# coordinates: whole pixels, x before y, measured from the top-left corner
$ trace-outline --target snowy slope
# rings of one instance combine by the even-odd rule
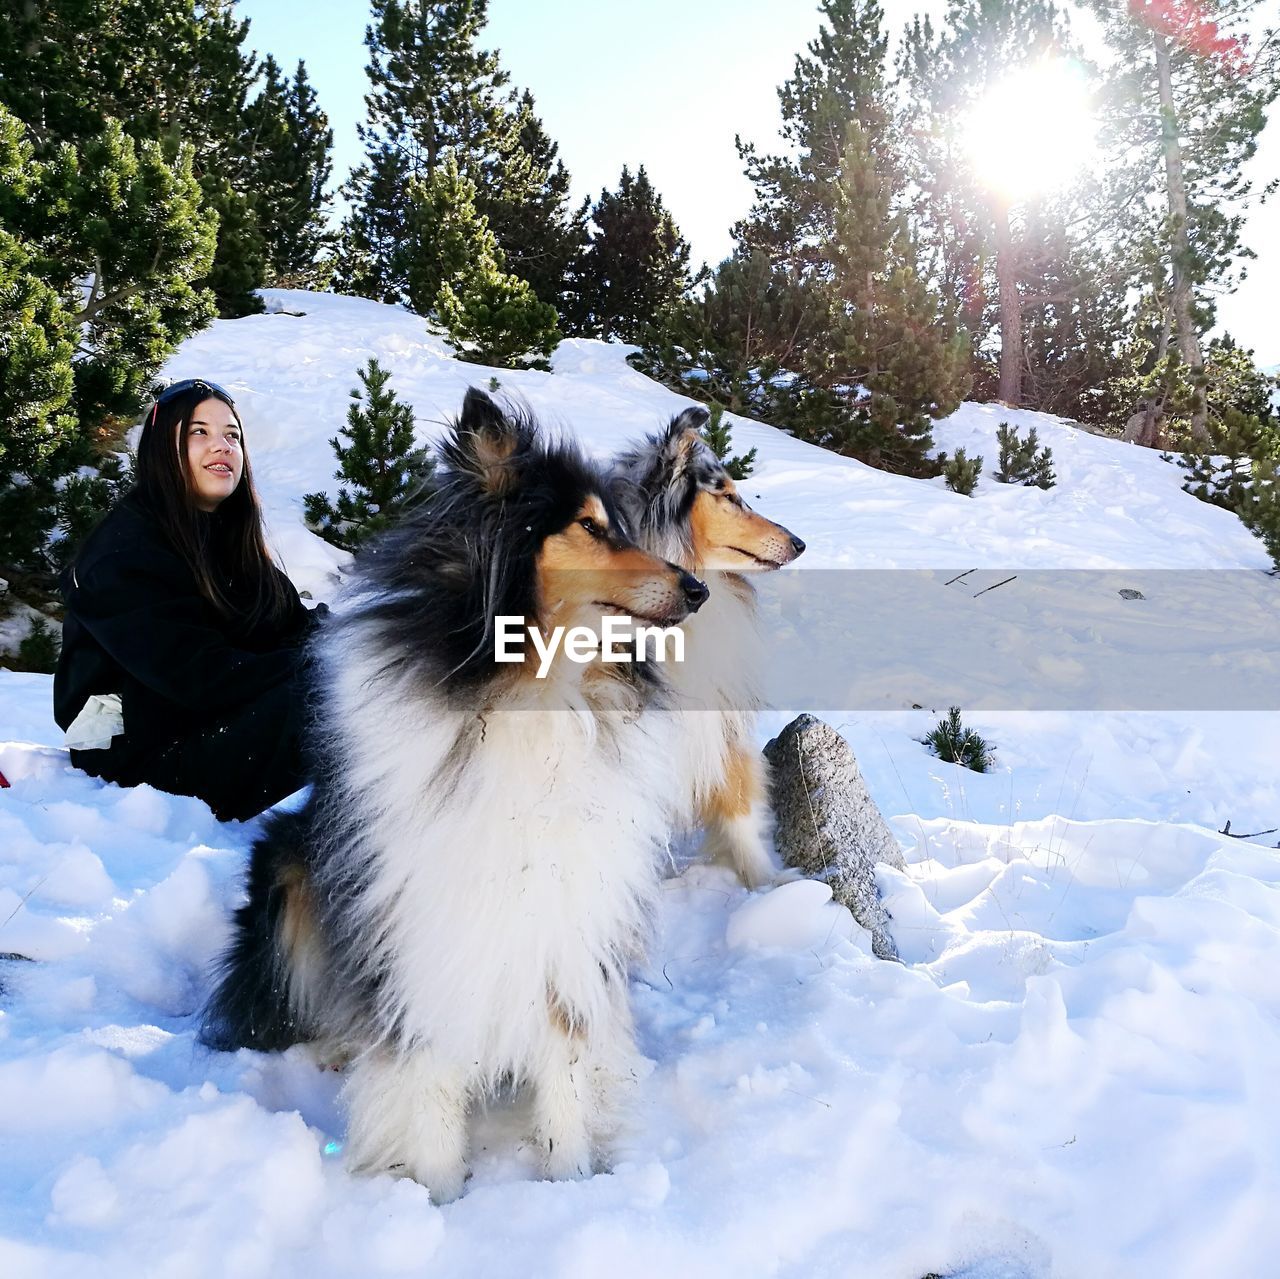
[[[0,1276],[234,1275],[761,1276],[1258,1276],[1274,1273],[1280,1181],[1280,981],[1280,859],[1275,836],[1223,838],[1280,824],[1280,713],[982,710],[965,717],[997,743],[997,771],[981,777],[932,760],[914,740],[937,718],[931,700],[853,698],[831,712],[907,851],[908,872],[882,876],[903,965],[877,962],[848,915],[804,881],[749,896],[724,872],[677,861],[633,999],[651,1073],[640,1083],[613,1172],[576,1185],[536,1182],[519,1105],[488,1114],[468,1195],[441,1210],[414,1184],[345,1175],[337,1079],[300,1054],[212,1056],[194,1046],[192,1021],[256,824],[220,826],[197,801],[102,785],[70,770],[49,715],[49,679],[0,671],[0,893],[0,950],[33,958],[0,962]],[[1093,437],[1044,416],[967,405],[935,430],[939,446],[993,457],[996,422],[1036,425],[1060,480],[1049,492],[982,483],[972,499],[833,457],[763,425],[734,421],[735,449],[760,449],[748,493],[810,544],[797,570],[977,570],[992,579],[1039,570],[1178,571],[1159,605],[1182,619],[1183,655],[1209,669],[1235,632],[1236,657],[1258,644],[1280,613],[1265,554],[1234,517],[1181,494],[1176,471],[1149,452]],[[301,494],[331,485],[333,436],[360,364],[376,354],[432,439],[470,384],[500,386],[602,455],[664,421],[682,402],[625,365],[625,347],[567,341],[550,376],[464,366],[409,313],[359,300],[278,291],[272,307],[303,311],[219,323],[183,346],[167,372],[213,377],[236,390],[275,542],[298,587],[332,599],[342,558],[301,527]],[[964,594],[934,621],[961,641],[986,607],[1065,661],[1084,641],[1022,580],[976,602]],[[1008,672],[988,659],[974,695],[987,703]],[[1229,582],[1231,628],[1199,591]],[[766,735],[808,702],[766,716]]]

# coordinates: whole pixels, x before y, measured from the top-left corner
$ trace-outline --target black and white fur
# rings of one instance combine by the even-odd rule
[[[351,1060],[343,1093],[350,1120],[345,1152],[353,1170],[402,1172],[427,1186],[438,1202],[457,1197],[467,1176],[469,1110],[477,1099],[511,1083],[530,1086],[547,1176],[587,1176],[614,1124],[619,1084],[631,1076],[636,1053],[628,999],[628,968],[645,938],[672,816],[667,798],[676,791],[672,717],[662,711],[662,676],[647,665],[587,666],[559,662],[545,681],[493,661],[493,618],[503,614],[538,617],[537,556],[551,534],[573,520],[585,496],[603,505],[615,543],[636,552],[600,475],[570,447],[542,443],[531,420],[513,416],[473,389],[443,454],[447,466],[439,489],[399,532],[359,560],[356,601],[324,630],[317,645],[317,781],[302,813],[273,816],[253,851],[247,892],[205,1021],[203,1038],[214,1047],[276,1049],[304,1039]],[[685,597],[682,616],[707,594],[688,574],[663,564]]]

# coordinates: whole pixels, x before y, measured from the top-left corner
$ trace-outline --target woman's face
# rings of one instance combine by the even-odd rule
[[[236,490],[243,472],[243,457],[240,427],[231,406],[218,398],[209,398],[198,404],[192,413],[186,436],[186,454],[188,470],[197,507],[209,513]]]

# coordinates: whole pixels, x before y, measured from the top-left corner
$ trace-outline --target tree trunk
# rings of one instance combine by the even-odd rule
[[[1203,359],[1198,335],[1192,323],[1192,295],[1189,271],[1192,259],[1188,231],[1187,197],[1177,121],[1172,92],[1170,55],[1167,37],[1157,29],[1154,39],[1161,111],[1162,146],[1164,155],[1171,226],[1172,309],[1179,354],[1191,378],[1193,396],[1191,422],[1192,439],[1202,447],[1208,444],[1207,409],[1203,384]]]
[[[1013,409],[1021,406],[1023,356],[1022,308],[1018,285],[1018,273],[1008,204],[1001,199],[995,210],[996,264],[999,284],[1001,344],[998,399]]]

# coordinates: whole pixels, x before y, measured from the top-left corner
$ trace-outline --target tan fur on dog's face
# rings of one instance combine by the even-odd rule
[[[801,553],[788,530],[753,511],[741,497],[732,479],[727,476],[719,476],[707,487],[700,487],[694,499],[689,518],[693,552],[698,569],[744,572],[772,571],[792,562]]]
[[[666,626],[678,623],[690,614],[690,605],[684,589],[684,575],[680,569],[634,546],[629,537],[612,523],[603,503],[594,495],[587,498],[574,521],[567,528],[547,538],[537,556],[539,619],[544,627],[584,625],[597,629],[604,614],[627,615],[639,622]]]

